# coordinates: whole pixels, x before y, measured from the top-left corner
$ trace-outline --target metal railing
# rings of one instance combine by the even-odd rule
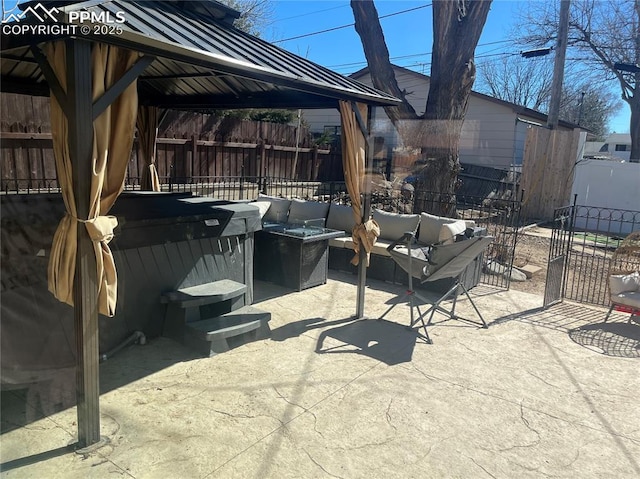
[[[555,227],[566,230],[565,239],[566,258],[564,262],[563,274],[562,297],[574,301],[605,306],[609,305],[608,277],[611,269],[613,254],[624,238],[630,233],[640,229],[640,211],[627,210],[578,205],[573,205],[556,211],[566,211],[565,215],[572,220],[559,223]]]

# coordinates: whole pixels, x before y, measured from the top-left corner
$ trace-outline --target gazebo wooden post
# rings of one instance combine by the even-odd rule
[[[78,436],[78,447],[84,448],[100,442],[99,375],[98,284],[96,260],[93,244],[83,224],[79,224],[78,231],[76,264],[74,282],[74,322],[76,349],[76,381]],[[89,217],[93,140],[93,122],[91,62],[91,45],[87,40],[67,40],[66,46],[68,117],[68,143],[73,172],[73,186],[78,218],[85,219]]]
[[[352,108],[354,109],[360,128],[365,140],[365,174],[364,189],[362,195],[362,225],[368,221],[371,214],[371,187],[372,171],[373,143],[370,137],[373,109],[370,104],[367,107],[367,119],[366,128],[357,108],[352,102]],[[359,254],[358,273],[357,295],[356,312],[356,318],[360,319],[364,318],[367,260],[367,254],[365,248],[360,248]]]

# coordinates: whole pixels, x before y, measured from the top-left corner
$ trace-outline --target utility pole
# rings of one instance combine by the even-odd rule
[[[548,128],[554,129],[558,126],[560,104],[562,89],[566,53],[568,38],[569,14],[570,0],[561,0],[559,25],[555,57],[553,78],[551,92],[551,96],[549,112],[547,124]]]

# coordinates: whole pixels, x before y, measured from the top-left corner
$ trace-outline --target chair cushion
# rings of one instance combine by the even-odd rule
[[[640,291],[627,291],[615,295],[611,298],[613,303],[627,306],[636,309],[640,309]]]
[[[281,198],[260,194],[258,195],[258,201],[267,201],[271,203],[271,205],[263,219],[266,221],[271,221],[275,222],[286,223],[289,209],[291,202],[289,199]]]
[[[302,223],[306,220],[312,220],[319,219],[326,220],[327,214],[329,210],[329,203],[324,202],[308,201],[293,199],[290,204],[288,220],[289,223]]]
[[[373,213],[373,220],[377,222],[380,228],[380,234],[379,239],[386,240],[395,241],[399,239],[407,232],[415,232],[418,226],[420,220],[420,216],[416,214],[406,214],[390,213],[375,209]]]
[[[634,272],[629,274],[623,275],[611,275],[609,278],[609,283],[610,291],[612,295],[617,295],[621,293],[627,292],[640,291],[640,272]]]
[[[350,234],[355,226],[355,220],[352,207],[350,206],[331,203],[329,210],[326,226],[328,229],[340,230]]]
[[[459,220],[451,223],[447,223],[442,225],[439,233],[438,242],[441,244],[450,244],[455,242],[455,237],[460,234],[464,233],[467,227],[465,220]]]

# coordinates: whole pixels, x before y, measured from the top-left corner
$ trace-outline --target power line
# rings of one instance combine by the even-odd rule
[[[351,67],[366,66],[367,64],[366,60],[364,61],[330,65],[326,67],[335,70],[343,70],[348,68],[346,67]],[[411,58],[423,56],[428,56],[432,55],[432,52],[425,52],[421,53],[412,54],[390,57],[390,61],[393,61]],[[518,53],[505,52],[494,54],[488,54],[492,51],[498,50],[494,49],[488,52],[475,56],[475,58],[485,58],[490,56],[505,55],[511,56],[514,55],[518,55]],[[499,44],[511,43],[511,40],[500,40],[477,45],[477,47],[481,47]],[[428,63],[420,62],[419,65],[431,65]]]
[[[286,42],[291,40],[303,38],[316,35],[338,30],[355,26],[355,22],[350,24],[334,27],[327,29],[296,36],[271,42],[273,44]],[[426,4],[424,5],[405,10],[396,12],[390,14],[384,15],[379,17],[380,20],[386,18],[414,11],[431,6],[433,4]]]
[[[269,26],[275,23],[307,16],[309,16],[337,9],[345,8],[349,5],[341,5],[329,8],[323,9],[292,16],[278,19],[272,21],[265,24],[265,26]]]

